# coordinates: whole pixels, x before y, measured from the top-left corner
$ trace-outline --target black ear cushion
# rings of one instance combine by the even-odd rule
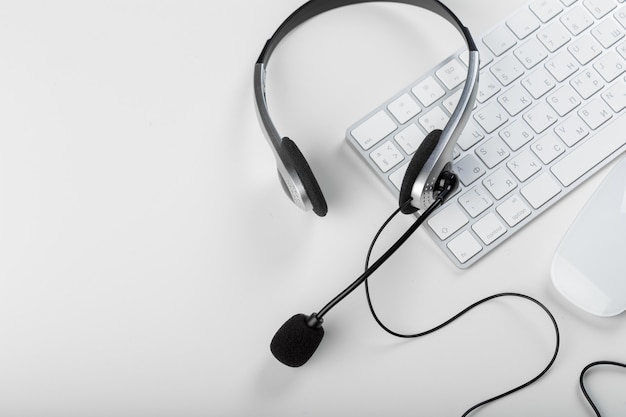
[[[436,146],[439,140],[442,130],[437,129],[429,133],[424,139],[413,156],[408,166],[403,179],[399,196],[399,204],[402,209],[403,214],[410,214],[416,212],[418,209],[412,205],[405,205],[405,203],[411,199],[412,189],[417,177]]]
[[[290,139],[284,136],[282,143],[285,154],[292,164],[303,185],[304,188],[311,202],[314,213],[322,217],[327,214],[327,204],[320,187],[307,161],[295,143]]]

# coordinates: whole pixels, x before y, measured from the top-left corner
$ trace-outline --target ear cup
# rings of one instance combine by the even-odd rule
[[[399,196],[399,203],[400,207],[403,207],[407,201],[411,200],[412,189],[417,177],[438,143],[442,130],[437,129],[429,133],[424,139],[410,161],[404,176]],[[412,205],[407,205],[401,210],[405,214],[410,214],[416,212],[418,209]]]
[[[322,217],[327,214],[327,204],[320,187],[307,161],[295,143],[291,139],[284,137],[282,141],[282,148],[286,156],[292,164],[296,172],[299,177],[312,205],[312,208],[315,214]]]

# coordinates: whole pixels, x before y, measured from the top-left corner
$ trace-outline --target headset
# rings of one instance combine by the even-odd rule
[[[479,52],[469,31],[447,7],[437,0],[311,0],[300,7],[285,20],[266,43],[255,65],[254,74],[254,93],[257,115],[262,129],[275,155],[279,178],[285,192],[295,205],[306,211],[311,210],[319,216],[325,216],[327,212],[327,204],[320,187],[308,163],[294,141],[280,135],[270,117],[266,97],[265,82],[267,66],[273,52],[280,42],[289,32],[302,23],[324,12],[344,6],[373,2],[402,3],[423,8],[439,15],[452,24],[464,38],[469,51],[468,70],[464,86],[459,101],[443,131],[436,130],[427,135],[409,163],[400,191],[400,205],[411,199],[411,204],[403,207],[403,212],[407,214],[428,208],[435,200],[440,190],[436,189],[441,173],[450,170],[454,147],[471,113],[478,86],[479,62]]]
[[[469,31],[453,13],[438,0],[310,0],[288,16],[265,44],[256,62],[254,70],[254,97],[257,116],[261,127],[274,153],[279,179],[286,194],[296,206],[305,211],[312,211],[319,216],[325,216],[328,210],[326,201],[319,185],[307,161],[293,140],[280,135],[270,117],[266,97],[265,81],[268,62],[274,50],[285,36],[302,23],[320,14],[340,7],[370,2],[402,3],[423,8],[442,17],[454,26],[463,37],[469,51],[468,68],[466,79],[460,98],[449,120],[443,130],[434,130],[426,136],[409,162],[400,190],[398,207],[377,232],[367,254],[364,272],[352,283],[317,312],[309,315],[297,314],[286,321],[275,334],[270,344],[270,350],[279,361],[290,367],[300,367],[312,357],[324,335],[323,316],[364,282],[370,311],[378,324],[387,332],[397,337],[408,338],[421,337],[443,328],[474,308],[493,299],[503,297],[516,297],[531,301],[543,309],[551,321],[555,331],[555,348],[550,360],[538,374],[526,382],[501,394],[481,402],[468,409],[462,416],[466,416],[478,408],[525,388],[541,378],[554,364],[560,348],[560,332],[555,318],[548,308],[537,300],[527,295],[511,292],[492,295],[476,302],[441,324],[429,330],[413,334],[403,334],[392,331],[380,321],[373,308],[367,280],[417,229],[446,199],[457,187],[458,179],[451,169],[453,149],[472,111],[478,87],[479,65],[479,52]],[[411,214],[419,212],[417,219],[386,252],[370,265],[370,257],[374,244],[383,230],[398,213]],[[626,367],[626,364],[610,361],[600,361],[589,364],[580,374],[580,388],[597,416],[601,415],[585,389],[583,378],[586,372],[593,367],[603,365]]]

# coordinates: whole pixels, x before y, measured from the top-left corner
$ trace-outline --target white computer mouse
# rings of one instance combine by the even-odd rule
[[[564,237],[554,256],[551,268],[552,281],[559,292],[569,301],[580,308],[594,315],[607,317],[616,315],[626,310],[626,158],[622,158],[602,182],[577,217]]]

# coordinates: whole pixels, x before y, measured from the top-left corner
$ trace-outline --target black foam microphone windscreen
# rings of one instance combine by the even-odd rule
[[[324,331],[322,327],[312,327],[307,323],[309,318],[303,314],[296,314],[284,323],[276,333],[271,342],[270,347],[272,353],[279,361],[288,366],[295,367],[301,366],[309,360],[316,350],[320,343],[324,335]]]

